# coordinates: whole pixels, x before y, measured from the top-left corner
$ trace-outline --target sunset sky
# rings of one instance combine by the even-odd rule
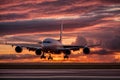
[[[24,41],[25,42],[32,41],[30,42],[41,41],[47,37],[58,39],[59,39],[59,31],[62,20],[64,24],[63,39],[63,44],[69,44],[80,45],[82,41],[87,41],[88,45],[95,44],[99,42],[100,41],[102,42],[100,47],[93,48],[91,49],[92,51],[90,55],[84,55],[81,51],[75,52],[71,52],[74,54],[70,55],[70,60],[64,60],[63,58],[63,54],[59,55],[53,55],[54,57],[54,61],[42,60],[38,57],[40,56],[36,56],[34,52],[30,52],[26,50],[24,50],[21,54],[17,54],[11,46],[5,45],[0,45],[0,63],[13,62],[13,63],[22,62],[120,62],[120,0],[0,0],[0,43],[9,42],[15,42],[19,43]]]

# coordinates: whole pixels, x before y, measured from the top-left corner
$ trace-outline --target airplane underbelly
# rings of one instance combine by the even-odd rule
[[[43,51],[46,52],[50,52],[55,54],[59,54],[60,52],[57,48],[59,47],[57,46],[45,46],[47,47],[43,47]]]
[[[54,46],[45,46],[47,47],[43,47],[43,51],[47,52],[52,51],[53,51],[58,47]]]

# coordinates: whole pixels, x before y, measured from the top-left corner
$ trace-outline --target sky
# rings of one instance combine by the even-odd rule
[[[55,57],[53,61],[44,60],[40,60],[38,55],[37,57],[34,52],[29,52],[25,50],[25,51],[20,54],[17,54],[11,46],[5,45],[0,45],[0,61],[1,63],[8,62],[15,62],[13,63],[20,62],[120,62],[120,9],[120,0],[0,0],[0,43],[9,42],[17,42],[17,43],[30,41],[31,42],[41,41],[47,37],[58,39],[59,39],[59,31],[61,23],[62,21],[64,26],[63,33],[63,44],[76,45],[80,45],[85,43],[86,41],[88,45],[90,45],[95,44],[101,42],[101,46],[99,47],[93,48],[91,49],[92,51],[90,55],[85,55],[81,52],[83,51],[75,52],[71,52],[74,54],[70,55],[70,60],[63,60],[63,54],[59,55],[52,55]]]

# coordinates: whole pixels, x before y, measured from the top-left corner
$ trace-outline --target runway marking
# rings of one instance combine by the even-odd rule
[[[101,79],[106,78],[120,79],[120,76],[21,76],[23,77],[19,76],[0,76],[0,78],[103,78]]]

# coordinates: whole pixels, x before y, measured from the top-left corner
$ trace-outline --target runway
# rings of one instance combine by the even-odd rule
[[[108,79],[111,80],[119,80],[120,78],[120,69],[0,69],[0,79],[5,79],[3,80],[10,78],[14,80],[19,80],[18,78],[20,78],[20,80],[23,79],[35,80],[39,79],[46,80],[50,79],[51,80],[67,79],[71,80],[76,79],[89,80],[87,79],[97,80],[95,79],[104,80]]]

